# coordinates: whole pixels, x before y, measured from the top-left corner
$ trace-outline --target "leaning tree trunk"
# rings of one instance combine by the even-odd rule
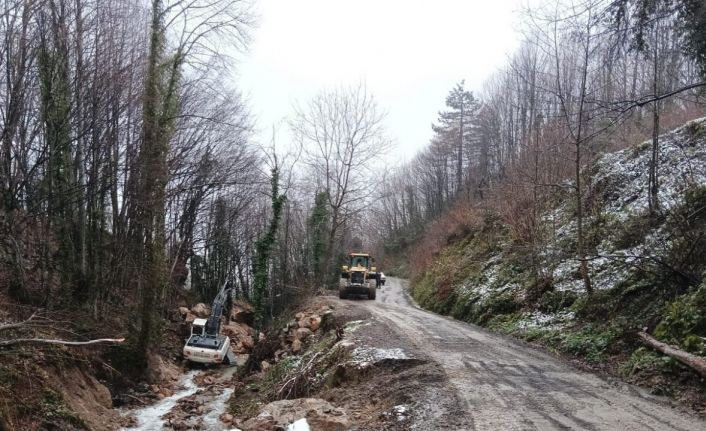
[[[706,361],[705,359],[689,353],[675,347],[659,341],[645,332],[638,332],[638,336],[644,344],[662,353],[675,359],[690,368],[703,377],[706,378]]]

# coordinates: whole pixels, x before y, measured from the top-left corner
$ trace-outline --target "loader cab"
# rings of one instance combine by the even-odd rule
[[[350,268],[359,266],[364,267],[366,268],[370,266],[369,263],[369,256],[351,255],[350,258]]]

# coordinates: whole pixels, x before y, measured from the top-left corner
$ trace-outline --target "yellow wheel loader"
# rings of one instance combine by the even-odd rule
[[[350,294],[367,295],[368,299],[374,300],[376,296],[376,289],[380,282],[380,278],[375,266],[371,266],[374,264],[374,259],[368,253],[350,253],[348,264],[341,267],[341,278],[339,286],[339,297],[343,299],[347,298]]]

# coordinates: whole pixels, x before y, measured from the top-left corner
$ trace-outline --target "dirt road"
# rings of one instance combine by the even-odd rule
[[[355,301],[389,326],[404,343],[422,351],[441,366],[448,376],[450,383],[465,407],[459,414],[464,416],[468,428],[480,431],[491,430],[654,430],[674,430],[687,431],[706,430],[706,422],[669,406],[665,399],[651,396],[635,386],[608,382],[591,374],[580,371],[551,355],[480,328],[424,311],[411,305],[404,294],[405,281],[389,277],[375,301]]]

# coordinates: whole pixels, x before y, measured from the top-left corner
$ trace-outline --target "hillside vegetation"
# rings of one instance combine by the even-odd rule
[[[602,155],[583,174],[592,177],[585,203],[588,268],[594,291],[591,295],[586,293],[575,252],[576,208],[573,201],[558,194],[541,217],[544,230],[531,245],[517,237],[496,211],[488,209],[468,211],[465,234],[451,238],[429,266],[414,277],[411,284],[411,295],[425,308],[520,337],[581,358],[590,366],[604,368],[636,380],[649,376],[657,387],[668,390],[666,376],[679,376],[696,394],[706,388],[703,380],[671,359],[646,349],[636,340],[635,333],[646,327],[656,338],[697,355],[706,356],[706,262],[703,258],[706,252],[706,119],[699,119],[661,136],[659,210],[650,215],[648,209],[647,176],[651,142],[641,143],[617,152]]]

